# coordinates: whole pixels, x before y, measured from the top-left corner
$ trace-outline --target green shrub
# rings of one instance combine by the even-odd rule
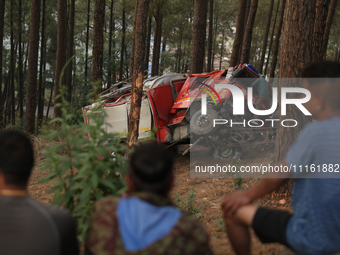
[[[126,159],[123,155],[126,151],[126,147],[122,145],[118,137],[107,133],[103,125],[104,119],[104,113],[100,104],[87,115],[91,120],[91,125],[87,125],[83,123],[69,125],[74,118],[74,114],[67,112],[68,104],[63,95],[64,88],[61,86],[62,96],[62,118],[54,118],[51,123],[57,123],[59,128],[56,130],[51,130],[46,137],[50,142],[50,146],[46,149],[39,151],[44,154],[46,160],[42,163],[42,171],[50,172],[39,181],[43,183],[51,182],[54,186],[48,191],[54,194],[52,203],[59,206],[63,206],[71,212],[77,223],[78,227],[78,233],[80,240],[83,240],[88,229],[94,203],[97,200],[108,195],[115,195],[120,194],[125,191],[126,187],[122,176],[124,176],[126,167]],[[60,143],[54,142],[58,139],[62,138],[64,142]],[[115,155],[115,159],[110,155],[113,151]],[[89,141],[87,134],[92,138]]]

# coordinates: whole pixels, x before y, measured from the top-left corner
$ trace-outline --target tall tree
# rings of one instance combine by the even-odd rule
[[[331,0],[329,7],[329,9],[327,17],[326,24],[324,32],[323,39],[322,53],[324,57],[326,56],[328,41],[331,28],[332,23],[338,0]]]
[[[151,38],[152,24],[152,17],[153,16],[149,15],[148,20],[148,28],[147,33],[146,46],[146,50],[144,66],[144,70],[148,70],[149,68],[149,63],[150,47]]]
[[[208,37],[207,62],[207,71],[209,72],[211,71],[212,61],[212,48],[213,30],[213,11],[214,13],[213,4],[213,0],[210,0],[209,11],[209,32]]]
[[[123,79],[123,70],[124,60],[125,42],[126,25],[125,23],[126,9],[126,5],[125,0],[123,0],[122,17],[122,23],[121,40],[121,44],[120,61],[120,65],[119,80],[122,81]]]
[[[250,51],[252,38],[252,34],[255,20],[258,4],[258,0],[252,0],[247,21],[247,25],[246,25],[243,43],[242,48],[242,52],[240,60],[241,64],[249,62],[250,55]]]
[[[132,76],[133,76],[134,60],[135,41],[135,36],[136,32],[134,29],[132,33],[131,43],[131,47],[130,62],[130,67],[129,69]],[[135,1],[134,17],[133,22],[133,27],[136,27],[137,16],[138,12],[138,1],[136,0]]]
[[[5,5],[5,0],[1,0],[3,1],[0,1],[0,46],[1,44],[0,51],[0,99],[4,98],[3,97],[2,90],[2,69],[3,51],[3,46],[2,48],[3,43],[4,31],[3,33],[4,27],[4,23]],[[3,122],[3,104],[1,99],[0,101],[0,129],[4,127]]]
[[[24,122],[23,121],[23,85],[24,87],[23,80],[23,68],[22,49],[22,0],[19,0],[19,13],[18,17],[19,21],[19,36],[18,40],[19,48],[19,58],[18,62],[19,76],[19,80],[18,99],[19,111],[20,121]],[[0,93],[0,99],[1,97],[1,91]],[[0,86],[0,91],[1,89],[1,84]],[[1,123],[0,125],[1,127]]]
[[[25,125],[25,129],[27,133],[34,134],[35,130],[35,117],[36,107],[37,85],[37,70],[38,60],[39,38],[40,12],[41,1],[39,0],[31,0],[31,9],[29,45],[28,68],[27,91],[26,104]]]
[[[280,18],[278,26],[276,35],[275,40],[274,46],[272,59],[270,73],[270,77],[273,78],[275,74],[275,70],[277,62],[277,58],[278,54],[280,41],[282,28],[283,21],[285,9],[286,0],[282,0],[282,3],[280,13]]]
[[[113,10],[114,0],[111,0],[110,13],[110,22],[109,39],[109,74],[108,81],[109,87],[112,83],[112,74],[114,77],[113,76],[113,81],[115,84],[115,71],[111,70],[114,68],[115,59],[114,57],[112,62],[112,43],[113,39],[112,38],[115,28],[115,24],[113,18]],[[114,75],[113,74],[114,72]]]
[[[274,3],[274,0],[271,0],[269,10],[267,21],[264,38],[262,50],[260,63],[259,68],[259,73],[262,73],[264,63],[267,47],[268,38],[270,27],[272,15]]]
[[[154,17],[155,19],[155,26],[153,50],[152,63],[151,76],[155,76],[159,74],[159,70],[160,52],[161,45],[162,29],[163,16],[162,14],[163,2],[161,2],[163,1],[157,2],[157,7],[156,12]]]
[[[312,60],[313,62],[317,62],[322,61],[324,57],[323,50],[323,37],[325,29],[328,11],[330,0],[316,0],[315,20],[314,22],[313,41]]]
[[[66,83],[67,93],[66,98],[68,102],[71,102],[72,90],[72,78],[73,64],[73,60],[72,58],[74,54],[74,36],[75,16],[75,0],[70,0],[69,17],[69,34],[68,38],[67,57],[67,61],[71,60],[70,61],[66,69]]]
[[[148,14],[149,4],[149,0],[138,0],[138,12],[137,16],[136,25],[134,28],[135,32],[134,67],[132,93],[131,104],[129,116],[129,121],[128,126],[129,136],[127,142],[128,146],[132,147],[138,138],[138,134],[140,114],[141,102],[143,86],[143,72],[145,53],[146,26]]]
[[[102,81],[102,77],[103,55],[103,44],[104,40],[103,35],[104,22],[105,12],[105,0],[95,0],[94,14],[93,37],[93,45],[92,72],[92,82],[96,85],[95,83],[99,81],[99,82],[98,86],[101,87]]]
[[[284,17],[284,21],[282,33],[280,56],[280,78],[290,78],[299,77],[301,68],[306,67],[312,60],[312,44],[313,28],[315,13],[315,2],[308,0],[287,0]],[[305,117],[298,108],[293,105],[287,105],[287,115],[279,117],[281,122],[284,119],[293,119],[298,121],[298,125],[293,128],[286,128],[280,125],[279,126],[277,132],[277,137],[275,145],[275,156],[274,161],[279,162],[283,160],[289,147],[296,139],[299,132],[309,120],[309,118]],[[289,80],[285,80],[284,87],[291,86],[293,87],[301,85],[291,79]],[[291,96],[296,98],[300,95],[296,93]],[[281,81],[278,87],[282,86]]]
[[[90,6],[91,0],[88,0],[87,5],[88,3],[87,10],[87,25],[86,34],[86,38],[85,49],[86,47],[85,54],[85,83],[87,83],[88,79],[87,80],[88,72],[88,58],[89,40],[89,32],[90,14]]]
[[[207,0],[195,0],[193,26],[192,33],[191,56],[190,73],[203,73],[204,56],[205,48],[206,28],[207,8]]]
[[[61,103],[59,82],[62,70],[66,62],[66,40],[65,36],[67,32],[67,0],[58,0],[58,18],[57,41],[57,49],[56,62],[55,77],[54,82],[55,80],[54,91],[54,112],[57,117],[61,117],[62,115],[60,104]]]
[[[278,0],[276,12],[275,14],[273,26],[271,36],[269,47],[268,53],[267,55],[267,59],[264,72],[264,75],[268,74],[267,73],[268,66],[271,52],[273,40],[276,24],[277,17],[279,9],[280,4],[280,0]]]
[[[14,4],[12,0],[10,3],[10,52],[11,50],[10,57],[10,67],[12,71],[11,72],[11,76],[10,81],[11,79],[10,88],[11,86],[9,98],[10,100],[10,105],[7,106],[10,107],[10,119],[12,119],[12,125],[15,125],[15,85],[14,87],[15,82],[14,77],[15,79],[15,65],[14,54],[15,56],[14,49],[14,28],[13,24],[14,16]]]
[[[46,0],[43,0],[42,20],[41,23],[41,40],[40,55],[39,76],[38,95],[38,109],[37,128],[37,132],[41,126],[43,118],[43,114],[44,104],[42,89],[43,81],[43,74],[44,58],[44,54],[45,44],[44,46],[45,40],[45,20],[46,4]]]

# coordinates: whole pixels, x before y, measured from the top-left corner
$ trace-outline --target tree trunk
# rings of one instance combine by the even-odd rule
[[[57,45],[56,68],[55,72],[54,99],[54,112],[57,117],[61,117],[62,115],[60,106],[61,102],[60,93],[60,86],[62,83],[61,79],[62,69],[65,64],[66,56],[66,40],[65,36],[67,33],[67,0],[58,0],[58,20],[57,41]]]
[[[36,107],[37,85],[37,68],[38,60],[39,38],[40,12],[40,8],[41,0],[31,0],[31,17],[30,26],[29,47],[29,51],[27,87],[26,109],[25,120],[25,129],[27,133],[34,134],[35,130],[35,117]]]
[[[222,38],[221,49],[220,57],[219,70],[223,69],[222,68],[223,55],[224,47],[224,39],[225,35],[223,30],[222,34]]]
[[[265,57],[267,46],[268,39],[270,27],[272,14],[273,12],[274,0],[271,0],[269,10],[267,22],[264,38],[261,57],[259,68],[259,73],[262,73]],[[279,7],[279,4],[278,5]]]
[[[23,124],[23,80],[23,68],[22,49],[22,0],[19,0],[19,43],[19,58],[18,62],[19,76],[19,83],[18,98],[19,112],[20,120],[22,123]],[[1,89],[1,84],[0,86],[0,91]],[[0,93],[0,98],[1,96],[1,91]]]
[[[94,91],[96,91],[101,88],[102,82],[102,76],[103,54],[103,40],[104,42],[103,33],[105,13],[105,0],[95,0],[94,20],[93,35],[93,46],[92,75],[92,82],[94,87]]]
[[[162,27],[162,20],[161,7],[159,3],[157,7],[157,12],[155,18],[155,26],[154,39],[153,52],[152,63],[151,76],[155,76],[159,74],[159,70],[160,52],[161,45]]]
[[[312,59],[312,44],[313,28],[315,13],[315,2],[308,0],[288,0],[285,10],[281,44],[280,59],[280,78],[292,78],[299,77],[300,73],[300,70],[310,64]],[[285,159],[287,150],[296,139],[297,135],[309,120],[310,118],[305,117],[298,108],[293,105],[287,105],[287,115],[279,117],[281,122],[284,119],[294,119],[298,121],[298,125],[293,128],[286,128],[280,125],[279,126],[277,132],[277,137],[275,145],[275,153],[274,162],[280,162]],[[290,86],[295,87],[297,86],[296,82],[289,80],[284,83],[285,87]],[[296,93],[291,96],[296,98],[300,95]],[[279,88],[282,86],[280,81]]]
[[[14,87],[15,82],[14,77],[15,79],[15,67],[14,54],[15,56],[14,49],[14,35],[13,18],[14,20],[13,13],[14,13],[13,6],[13,1],[11,1],[10,4],[10,52],[11,50],[10,59],[10,67],[12,71],[11,74],[11,86],[10,92],[11,90],[10,97],[10,104],[11,112],[10,117],[12,120],[12,125],[15,125],[15,85]]]
[[[88,78],[87,80],[88,76],[88,56],[89,40],[89,30],[90,14],[90,2],[92,1],[88,0],[87,18],[87,22],[86,39],[86,45],[85,62],[85,82],[87,85]]]
[[[138,0],[138,12],[136,22],[136,26],[134,27],[135,33],[135,46],[134,67],[132,92],[130,112],[129,115],[128,131],[129,135],[127,142],[128,147],[132,147],[138,138],[139,121],[140,117],[141,100],[142,96],[143,88],[143,72],[145,53],[146,26],[148,14],[149,4],[149,0]]]
[[[126,31],[125,24],[125,0],[124,0],[123,4],[122,19],[122,30],[121,35],[122,33],[121,44],[120,62],[120,71],[119,80],[122,81],[123,79],[123,72],[124,58],[125,40],[125,35]]]
[[[323,37],[325,29],[328,11],[330,0],[316,0],[315,20],[314,24],[313,39],[312,60],[312,62],[318,62],[323,60],[324,59],[323,48]]]
[[[212,49],[213,25],[213,0],[210,0],[209,21],[209,32],[208,37],[207,62],[207,72],[210,72],[211,70],[212,62],[211,64],[212,58]]]
[[[270,73],[270,77],[273,78],[274,78],[276,65],[277,64],[277,60],[279,47],[281,34],[283,21],[285,9],[286,0],[282,0],[282,4],[280,14],[280,18],[277,31],[277,34],[276,34],[274,46],[272,59]]]
[[[211,69],[213,72],[214,68],[214,64],[216,49],[216,42],[218,31],[217,32],[218,16],[218,11],[215,16],[214,29],[213,43],[212,58]],[[229,64],[230,66],[230,63]]]
[[[136,32],[137,31],[133,30],[132,35],[131,42],[131,46],[130,63],[130,72],[133,77],[134,59],[135,41],[135,36]],[[136,26],[136,24],[138,9],[138,0],[135,0],[135,7],[134,14],[133,25],[134,29]]]
[[[272,30],[270,42],[267,58],[266,64],[264,72],[264,75],[266,75],[268,67],[272,45],[275,29],[277,17],[280,4],[280,0],[278,0],[277,8],[274,20],[274,22]]]
[[[67,61],[71,60],[70,61],[67,66],[66,69],[66,87],[67,91],[66,98],[69,103],[71,103],[72,97],[72,78],[73,64],[73,60],[74,59],[70,60],[73,56],[74,54],[73,49],[74,51],[74,35],[75,15],[75,0],[70,0],[69,19],[69,33],[68,40]]]
[[[192,32],[191,57],[190,72],[191,74],[198,73],[203,73],[204,56],[205,48],[206,28],[207,8],[207,0],[195,0],[194,11],[193,27]]]
[[[112,35],[114,31],[115,27],[115,25],[113,21],[113,8],[114,0],[111,0],[110,13],[110,21],[109,38],[109,63],[108,82],[108,86],[110,87],[112,83],[112,77],[113,73],[112,70],[114,67],[114,58],[112,64]]]
[[[238,15],[237,17],[236,30],[231,57],[230,62],[230,66],[236,66],[239,62],[239,58],[238,60],[240,49],[242,46],[242,40],[244,32],[245,22],[246,8],[247,4],[247,0],[240,0],[239,3]]]
[[[148,28],[147,33],[146,46],[146,50],[144,66],[144,70],[148,70],[149,68],[149,64],[150,48],[151,37],[152,25],[152,16],[149,16],[148,19]]]
[[[37,131],[38,133],[42,123],[43,117],[44,102],[42,90],[43,78],[43,74],[44,54],[45,44],[44,46],[45,40],[45,18],[46,4],[46,0],[43,0],[42,20],[41,23],[41,40],[40,57],[39,76],[38,95],[38,110],[37,127]]]
[[[333,19],[337,4],[338,0],[331,0],[327,17],[326,24],[324,32],[323,39],[322,53],[324,58],[326,57],[328,41],[331,27]]]
[[[253,28],[255,20],[258,4],[258,0],[252,0],[250,9],[247,21],[243,43],[242,52],[240,60],[240,63],[248,63],[249,61],[250,56],[250,52],[252,37]]]
[[[2,44],[3,46],[3,39],[4,33],[3,31],[4,27],[4,23],[5,5],[5,1],[7,0],[2,0],[0,3],[0,46],[1,44],[0,51],[0,99],[2,99],[3,98],[2,89],[2,67],[3,53],[3,49]],[[3,105],[0,100],[0,129],[2,129],[4,127],[3,122]]]

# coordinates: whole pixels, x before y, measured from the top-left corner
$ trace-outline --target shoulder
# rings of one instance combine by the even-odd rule
[[[195,239],[201,240],[207,239],[209,238],[208,233],[206,227],[193,216],[188,214],[188,213],[182,211],[182,216],[178,222],[177,225],[181,230],[182,231],[188,233]]]
[[[111,213],[112,213],[112,210],[116,208],[119,201],[120,200],[119,197],[112,196],[108,196],[95,202],[94,208],[94,212],[98,211],[102,213],[107,211]]]

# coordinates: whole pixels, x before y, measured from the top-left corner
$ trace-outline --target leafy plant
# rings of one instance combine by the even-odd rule
[[[196,195],[195,184],[192,189],[187,188],[186,193],[182,196],[178,193],[180,192],[175,192],[174,197],[174,202],[179,209],[187,211],[190,214],[198,216],[200,218],[202,218],[202,210],[205,204],[201,203],[197,203],[195,199]]]
[[[90,126],[83,123],[69,125],[74,117],[72,113],[67,112],[68,104],[64,96],[64,87],[60,85],[62,104],[61,102],[62,118],[54,118],[50,123],[58,123],[59,129],[50,131],[46,137],[51,142],[49,147],[40,151],[44,154],[46,159],[42,164],[42,171],[49,171],[49,173],[40,180],[40,183],[52,182],[53,186],[48,192],[54,194],[52,203],[59,206],[63,206],[72,213],[77,222],[79,239],[83,240],[88,228],[94,202],[102,197],[113,194],[120,194],[125,191],[125,184],[122,177],[125,173],[126,159],[123,155],[127,148],[121,144],[118,136],[107,133],[104,126],[104,113],[99,103],[86,115],[90,120]],[[64,139],[62,143],[54,142],[60,138]],[[114,152],[115,158],[110,154]]]

